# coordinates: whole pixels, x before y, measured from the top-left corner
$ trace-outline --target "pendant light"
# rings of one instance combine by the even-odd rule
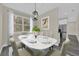
[[[33,14],[33,19],[34,21],[38,20],[38,13],[36,9],[36,2],[35,4],[35,9],[32,14]]]

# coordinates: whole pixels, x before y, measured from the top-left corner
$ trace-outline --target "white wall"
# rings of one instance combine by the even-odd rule
[[[63,24],[67,24],[67,19],[62,19],[64,20],[59,20],[59,24],[62,25]]]
[[[78,19],[79,21],[78,17],[78,13],[77,16],[73,16],[67,20],[67,34],[78,34],[79,32],[79,28],[78,30],[79,24],[77,23],[79,23]]]
[[[1,53],[1,48],[5,45],[7,45],[9,41],[8,42],[9,37],[8,28],[8,12],[7,8],[3,6],[0,4],[0,51]]]
[[[8,13],[8,9],[6,7],[2,6],[3,10],[1,11],[3,12],[2,17],[2,45],[7,44],[8,44],[9,36],[9,31],[8,24],[9,24],[8,20],[9,22],[8,17],[9,17]]]
[[[41,15],[39,21],[38,20],[41,30],[43,31],[44,35],[48,34],[50,36],[51,34],[51,37],[55,38],[55,40],[56,38],[59,43],[59,39],[58,28],[59,24],[58,17],[58,8],[56,8],[54,9],[49,11]],[[45,16],[49,16],[49,29],[47,30],[42,30],[41,25],[41,20],[43,17],[47,17]]]
[[[1,48],[1,44],[2,36],[2,6],[0,4],[0,46]]]

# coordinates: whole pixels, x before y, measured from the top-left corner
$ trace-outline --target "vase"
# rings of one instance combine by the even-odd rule
[[[38,34],[38,32],[34,32],[34,34],[35,40],[37,38]]]

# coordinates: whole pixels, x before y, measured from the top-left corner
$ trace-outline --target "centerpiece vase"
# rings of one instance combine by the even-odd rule
[[[34,32],[35,40],[37,38],[38,34],[38,32]]]

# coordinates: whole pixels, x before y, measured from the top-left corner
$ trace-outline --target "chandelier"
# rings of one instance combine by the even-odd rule
[[[36,9],[36,2],[35,4],[35,9],[32,13],[33,15],[33,19],[34,21],[38,20],[38,13]]]

